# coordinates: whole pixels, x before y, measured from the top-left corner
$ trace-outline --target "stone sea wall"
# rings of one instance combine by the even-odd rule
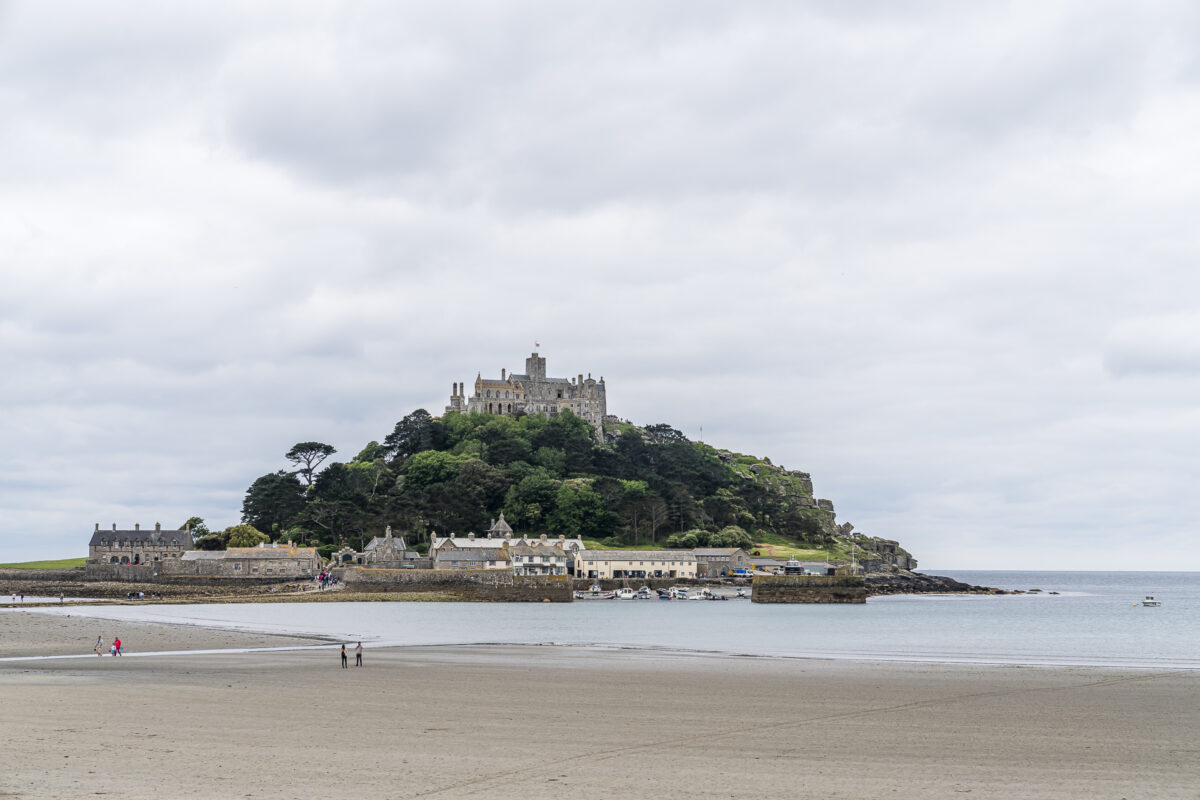
[[[408,569],[374,569],[355,566],[335,569],[335,573],[345,585],[347,591],[378,592],[382,591],[425,592],[455,595],[469,601],[490,602],[573,602],[572,580],[567,576],[517,576],[506,570],[430,570]]]
[[[755,603],[866,603],[867,593],[863,578],[854,576],[841,576],[762,575],[754,577],[751,599]]]

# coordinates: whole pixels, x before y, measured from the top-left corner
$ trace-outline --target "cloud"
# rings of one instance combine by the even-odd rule
[[[1122,320],[1114,327],[1105,344],[1105,366],[1117,378],[1141,375],[1194,376],[1200,375],[1200,313],[1178,313]]]
[[[1131,540],[1147,562],[1200,567],[1200,553],[1168,533],[1200,521],[1186,474],[1200,435],[1195,409],[1196,177],[1200,101],[1191,5],[1054,3],[1026,9],[1003,4],[620,3],[574,9],[532,1],[514,4],[260,4],[249,8],[9,5],[0,20],[0,172],[0,227],[4,288],[0,293],[0,561],[79,553],[92,522],[175,524],[196,513],[221,526],[237,521],[242,492],[297,440],[320,439],[351,455],[417,406],[439,413],[454,382],[518,367],[537,340],[554,373],[605,375],[612,412],[639,422],[666,422],[706,441],[813,472],[817,490],[863,531],[899,539],[927,564],[947,567],[1122,566]]]

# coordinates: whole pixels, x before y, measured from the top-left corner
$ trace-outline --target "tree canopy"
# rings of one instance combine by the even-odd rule
[[[519,533],[580,536],[614,545],[748,546],[760,536],[773,535],[804,542],[819,542],[822,529],[821,511],[763,480],[712,447],[691,441],[670,425],[610,425],[602,442],[591,425],[567,410],[548,418],[536,415],[513,417],[451,412],[438,419],[421,408],[401,419],[381,440],[366,443],[351,462],[330,462],[319,473],[314,471],[337,450],[320,442],[300,442],[285,455],[300,470],[271,472],[252,481],[243,504],[243,522],[273,539],[300,534],[311,544],[356,545],[390,525],[418,544],[432,533],[480,533],[502,512]]]

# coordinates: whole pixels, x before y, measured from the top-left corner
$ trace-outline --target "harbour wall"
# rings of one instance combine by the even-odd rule
[[[866,603],[867,591],[863,578],[850,576],[758,575],[754,577],[751,599],[753,603]]]
[[[506,570],[453,570],[379,569],[354,566],[335,569],[334,574],[343,582],[347,591],[376,592],[394,591],[439,593],[453,595],[467,601],[488,602],[572,602],[574,598],[571,581],[568,576],[517,576]]]

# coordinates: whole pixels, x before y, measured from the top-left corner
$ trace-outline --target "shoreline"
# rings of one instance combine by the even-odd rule
[[[81,634],[90,629],[120,630],[126,655],[141,657],[167,657],[187,653],[219,654],[319,648],[360,640],[373,649],[450,648],[557,648],[581,651],[661,654],[720,659],[879,664],[993,668],[1118,670],[1122,671],[1200,673],[1200,663],[1159,663],[1128,659],[1044,658],[1040,660],[980,656],[846,652],[776,653],[599,641],[581,642],[559,641],[429,641],[403,642],[358,634],[345,636],[313,631],[278,632],[243,624],[239,626],[190,619],[156,620],[127,620],[123,618],[68,613],[57,606],[50,608],[28,608],[29,615],[59,620],[58,629],[72,631],[68,638],[56,642],[43,626],[32,625],[42,629],[35,645],[25,638],[26,647],[49,647],[53,652],[12,652],[15,643],[23,641],[4,620],[13,615],[0,611],[0,663],[15,663],[90,655],[79,650]],[[163,644],[160,649],[147,650],[138,646],[144,640]],[[110,606],[92,606],[100,611]]]

